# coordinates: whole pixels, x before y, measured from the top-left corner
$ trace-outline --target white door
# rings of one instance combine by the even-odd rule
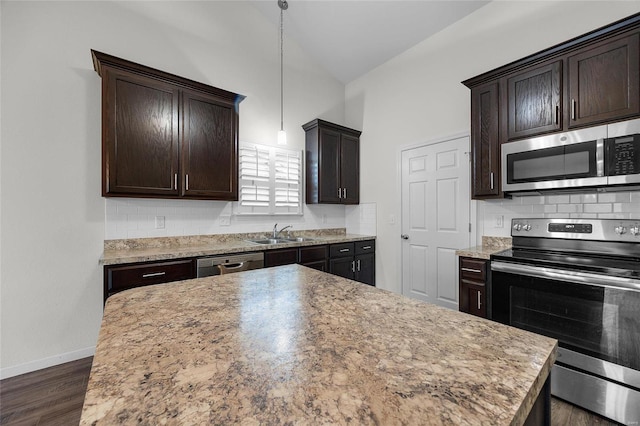
[[[469,136],[445,141],[403,151],[401,168],[402,182],[402,285],[403,295],[458,310],[458,292],[456,250],[468,247],[470,242],[469,218],[470,196]]]

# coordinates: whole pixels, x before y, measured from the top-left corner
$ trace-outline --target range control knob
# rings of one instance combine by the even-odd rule
[[[530,231],[531,229],[531,225],[529,224],[524,224],[522,228],[525,231]]]
[[[518,231],[520,231],[522,229],[522,225],[519,223],[515,223],[513,226],[513,230]]]
[[[614,230],[618,235],[622,235],[626,233],[627,229],[623,226],[620,225],[615,227]]]
[[[632,235],[637,236],[640,234],[640,227],[637,225],[631,226],[629,230]]]

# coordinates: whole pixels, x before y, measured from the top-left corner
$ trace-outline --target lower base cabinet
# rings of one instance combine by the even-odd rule
[[[459,257],[459,292],[460,298],[459,311],[468,313],[480,317],[487,318],[487,307],[486,309],[487,293],[486,291],[487,283],[488,260],[465,257]]]
[[[375,240],[362,241],[329,245],[308,246],[268,250],[264,252],[264,267],[271,267],[297,263],[318,270],[361,282],[375,287]],[[196,278],[196,259],[179,259],[178,260],[155,262],[144,262],[131,264],[109,265],[104,267],[104,301],[113,294],[128,289],[149,285]]]
[[[347,243],[333,244],[329,246],[329,273],[333,274],[364,283],[375,287],[375,240],[367,240]]]
[[[319,246],[301,247],[299,250],[299,264],[324,272],[328,272],[328,246],[324,245],[323,246]]]
[[[111,295],[124,290],[149,285],[196,278],[195,261],[192,259],[180,259],[180,260],[157,262],[149,262],[133,264],[106,266],[104,268],[104,302]]]
[[[282,249],[269,250],[264,252],[264,267],[273,267],[278,266],[298,263],[299,257],[299,248],[286,248]]]

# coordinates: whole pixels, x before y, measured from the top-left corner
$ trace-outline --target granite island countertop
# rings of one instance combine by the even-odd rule
[[[176,259],[246,252],[253,252],[292,247],[297,247],[371,240],[376,236],[353,234],[347,234],[343,228],[339,229],[313,230],[294,233],[294,237],[303,236],[312,239],[307,241],[272,244],[261,244],[252,242],[248,240],[267,238],[266,233],[226,234],[191,236],[109,240],[105,241],[103,254],[99,260],[100,265],[111,265]]]
[[[548,377],[556,355],[556,340],[412,299],[298,265],[277,267],[138,288],[118,293],[107,300],[81,418],[80,425],[151,424],[187,425],[204,424],[463,424],[522,425]]]

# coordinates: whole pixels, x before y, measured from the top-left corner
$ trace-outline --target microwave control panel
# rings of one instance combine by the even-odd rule
[[[606,139],[606,167],[605,174],[608,176],[620,176],[640,173],[640,134],[636,134],[626,136]]]

